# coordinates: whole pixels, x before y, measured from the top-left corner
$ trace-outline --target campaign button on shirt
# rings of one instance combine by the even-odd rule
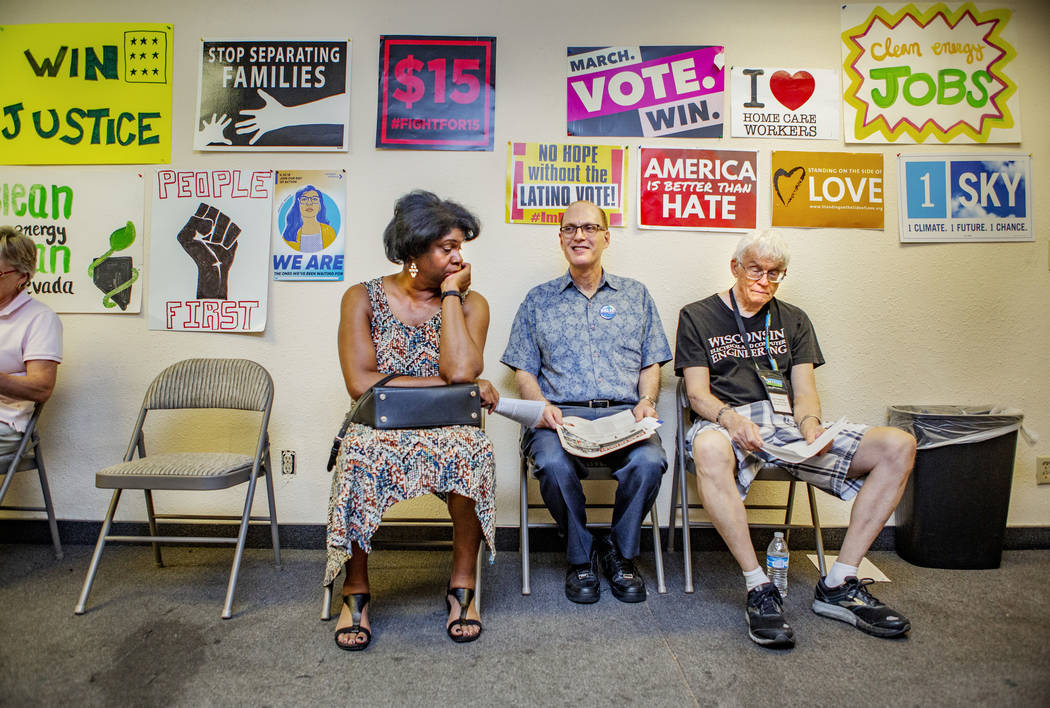
[[[606,304],[601,307],[599,311],[599,316],[606,320],[611,320],[616,314],[616,308],[612,305]]]

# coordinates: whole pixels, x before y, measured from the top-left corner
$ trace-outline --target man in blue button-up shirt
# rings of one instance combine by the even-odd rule
[[[522,398],[547,402],[537,428],[523,430],[521,452],[532,459],[543,499],[567,539],[566,596],[575,603],[597,602],[601,587],[596,573],[599,566],[608,578],[614,596],[625,602],[640,602],[646,598],[645,584],[632,563],[639,550],[641,522],[656,498],[667,461],[658,435],[598,459],[612,468],[618,483],[609,538],[594,538],[586,526],[585,500],[580,479],[587,474],[579,459],[563,451],[556,430],[564,415],[593,419],[631,409],[636,419],[657,416],[655,405],[660,383],[660,366],[672,357],[654,302],[645,287],[637,281],[605,273],[600,259],[610,240],[606,213],[588,200],[571,204],[562,215],[558,236],[569,267],[566,275],[533,288],[518,309],[502,362],[513,369]]]

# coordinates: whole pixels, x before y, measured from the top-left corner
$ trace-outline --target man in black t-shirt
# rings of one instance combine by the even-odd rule
[[[795,634],[783,618],[781,594],[760,567],[750,538],[743,500],[758,470],[771,463],[785,468],[796,477],[847,500],[856,497],[839,557],[815,588],[814,612],[845,621],[874,636],[895,637],[910,631],[908,620],[872,596],[865,588],[874,581],[857,579],[857,566],[897,505],[914,461],[916,439],[899,429],[847,423],[819,454],[797,463],[784,462],[763,449],[764,442],[780,446],[800,441],[812,444],[824,431],[813,369],[825,363],[812,326],[804,311],[773,297],[786,274],[789,257],[784,241],[773,231],[743,237],[730,263],[735,282],[731,288],[683,307],[679,318],[675,364],[676,373],[684,377],[691,407],[698,418],[686,435],[697,470],[698,486],[706,511],[744,573],[747,590],[747,613],[750,639],[765,646],[793,647]]]

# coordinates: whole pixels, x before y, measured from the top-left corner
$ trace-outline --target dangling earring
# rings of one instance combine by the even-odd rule
[[[418,275],[418,269],[415,263],[413,261],[409,266],[408,271],[411,277],[414,278]]]

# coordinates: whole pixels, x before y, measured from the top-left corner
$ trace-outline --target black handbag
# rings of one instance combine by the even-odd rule
[[[472,383],[429,387],[402,387],[385,385],[387,381],[402,375],[396,373],[385,377],[368,389],[357,401],[344,420],[338,435],[334,439],[327,469],[333,468],[346,431],[351,422],[379,429],[408,429],[440,427],[454,425],[481,426],[481,398],[478,386]]]

